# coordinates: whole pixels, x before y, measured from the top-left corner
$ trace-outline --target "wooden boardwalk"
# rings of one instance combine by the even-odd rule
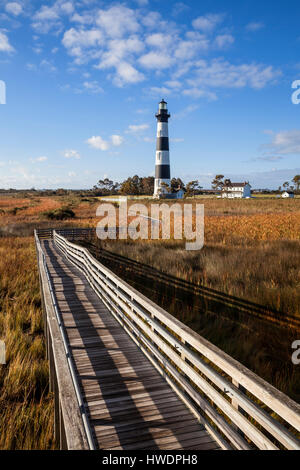
[[[76,371],[76,376],[89,417],[89,425],[98,449],[121,450],[191,449],[204,450],[218,450],[219,446],[194,416],[115,319],[91,287],[84,276],[55,246],[53,240],[43,240],[42,245],[58,309],[61,315],[69,347]]]

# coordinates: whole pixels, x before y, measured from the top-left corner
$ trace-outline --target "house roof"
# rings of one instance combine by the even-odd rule
[[[250,183],[244,182],[242,183],[231,183],[228,185],[224,185],[223,188],[239,187],[244,187]]]

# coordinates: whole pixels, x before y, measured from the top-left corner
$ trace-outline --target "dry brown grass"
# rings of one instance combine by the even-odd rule
[[[0,204],[0,336],[6,339],[8,364],[0,367],[0,449],[44,449],[53,447],[53,403],[48,391],[48,367],[45,354],[35,251],[31,235],[35,227],[63,227],[70,226],[97,227],[96,209],[99,204],[98,200],[81,201],[78,197],[33,197],[26,198],[0,197]],[[299,274],[300,256],[300,200],[265,200],[225,201],[213,199],[198,199],[194,202],[205,204],[206,222],[206,245],[201,252],[186,252],[180,242],[109,242],[109,249],[151,265],[171,274],[201,283],[209,287],[280,309],[289,313],[300,314]],[[216,319],[213,323],[201,324],[201,332],[234,356],[240,355],[242,361],[246,362],[253,346],[251,331],[246,328],[243,336],[227,323]],[[254,358],[263,377],[269,374],[268,356],[271,344],[276,349],[277,339],[265,342],[262,336]],[[59,222],[48,221],[42,213],[67,205],[75,212],[76,219]],[[278,373],[278,388],[283,380],[288,381],[288,370],[285,375]],[[285,369],[285,361],[278,358],[278,370]],[[197,317],[191,319],[191,326],[197,329],[199,325]],[[229,343],[226,339],[232,334],[237,339]],[[289,383],[298,383],[296,378]],[[284,358],[291,352],[286,350]]]
[[[48,363],[45,356],[45,348],[36,258],[34,246],[32,238],[0,238],[0,337],[5,341],[7,353],[6,357],[7,365],[0,365],[0,449],[48,449],[53,447],[53,401],[48,389]]]

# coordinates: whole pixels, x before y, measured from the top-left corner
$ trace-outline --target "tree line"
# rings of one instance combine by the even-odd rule
[[[121,183],[115,182],[107,178],[98,181],[98,183],[93,187],[92,192],[94,196],[123,195],[153,195],[154,191],[154,184],[155,178],[151,176],[145,177],[140,177],[137,175],[129,177]],[[186,184],[179,178],[172,178],[170,184],[171,185],[164,184],[164,187],[167,192],[174,192],[179,189],[181,189],[185,192],[186,196],[192,196],[197,194],[201,194],[202,187],[200,185],[198,180],[191,181]]]
[[[284,185],[280,186],[279,185],[278,191],[280,192],[284,190],[285,191],[294,191],[299,192],[300,190],[300,175],[296,175],[292,180],[291,183],[287,181],[282,184]],[[216,175],[211,184],[212,184],[212,189],[221,191],[224,186],[227,186],[231,184],[231,180],[229,179],[225,179],[224,175]]]

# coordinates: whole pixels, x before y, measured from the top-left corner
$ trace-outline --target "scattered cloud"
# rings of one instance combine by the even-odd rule
[[[185,107],[180,111],[174,114],[173,115],[173,119],[182,119],[186,118],[187,115],[191,113],[196,111],[199,107],[198,105],[193,104]]]
[[[267,144],[262,147],[268,148],[271,153],[282,155],[295,155],[300,154],[300,130],[294,129],[296,130],[283,131],[273,134],[269,134],[272,135],[272,139],[271,143]]]
[[[135,134],[139,134],[145,131],[145,130],[149,129],[149,125],[147,124],[142,124],[138,125],[129,125],[127,130],[125,131],[126,133]]]
[[[15,16],[19,16],[23,11],[23,8],[21,4],[17,2],[10,2],[6,4],[5,7],[6,12]]]
[[[172,16],[177,16],[184,12],[189,10],[190,8],[189,6],[182,2],[178,2],[174,4],[172,11]]]
[[[103,88],[101,87],[97,81],[85,81],[83,84],[84,89],[94,94],[98,94],[103,92]]]
[[[109,8],[105,10],[99,10],[96,19],[96,24],[101,28],[102,28],[107,35],[112,38],[123,38],[127,34],[137,33],[140,29],[140,25],[138,21],[136,11],[125,6],[121,5],[117,5]]]
[[[79,159],[81,158],[79,153],[78,151],[73,149],[68,149],[70,150],[65,150],[63,155],[64,155],[65,158],[70,159],[70,158]]]
[[[8,37],[6,33],[0,31],[0,52],[6,52],[10,53],[15,51],[14,47],[10,44]]]
[[[219,35],[215,38],[215,42],[214,42],[217,48],[224,48],[229,46],[233,44],[235,40],[233,36],[230,34],[222,34],[224,35]]]
[[[105,151],[109,150],[112,147],[119,147],[124,142],[124,138],[122,136],[118,135],[111,135],[110,140],[106,140],[104,139],[100,136],[93,136],[86,141],[90,147],[91,147],[98,150]]]
[[[258,160],[270,162],[279,161],[283,159],[284,158],[283,156],[279,156],[265,155],[266,156],[261,156],[253,159],[250,161],[260,161]]]
[[[48,160],[48,157],[44,156],[41,156],[36,158],[32,158],[29,160],[33,163],[38,162],[44,162]]]
[[[214,59],[210,62],[202,60],[198,62],[196,70],[193,77],[187,80],[187,83],[193,87],[226,88],[242,88],[248,86],[255,89],[260,89],[273,82],[281,75],[281,72],[273,67],[254,63],[250,64],[235,65],[222,59]]]
[[[118,146],[122,145],[122,144],[124,140],[124,138],[122,136],[118,135],[112,135],[111,137],[111,141],[113,146]]]
[[[265,27],[264,23],[260,22],[251,22],[246,25],[246,30],[250,32],[255,32],[264,28]]]
[[[219,24],[224,20],[224,15],[222,14],[208,14],[204,16],[201,16],[195,19],[192,24],[195,29],[202,31],[206,33],[212,32],[217,26]]]
[[[63,28],[63,17],[72,15],[74,11],[74,6],[72,1],[57,0],[52,6],[42,5],[40,9],[36,11],[33,17],[32,27],[38,32],[42,34],[46,34],[52,31],[59,33]]]
[[[107,151],[110,147],[109,142],[104,140],[101,136],[93,136],[86,141],[89,145],[90,147],[103,151]]]
[[[93,2],[76,3],[76,10],[72,3],[58,0],[51,6],[43,6],[34,14],[34,22],[47,22],[47,30],[53,21],[57,30],[62,23],[63,15],[69,15],[70,27],[63,33],[62,44],[73,60],[74,70],[79,66],[90,64],[93,70],[107,71],[106,79],[118,87],[137,84],[147,80],[149,74],[155,74],[159,82],[150,88],[150,93],[178,94],[183,93],[198,98],[208,94],[208,88],[237,88],[247,86],[258,89],[272,83],[280,73],[271,66],[252,63],[232,64],[224,58],[215,57],[207,61],[203,60],[205,54],[215,54],[217,50],[227,50],[236,41],[228,26],[222,27],[227,15],[220,13],[211,13],[194,18],[190,27],[185,31],[173,21],[164,19],[159,12],[143,10],[148,3],[144,0],[136,1],[140,8],[131,8],[122,3],[100,8]],[[179,1],[174,7],[173,12],[183,11],[190,7]],[[173,78],[163,84],[163,80],[167,73]],[[253,23],[251,29],[258,28],[258,23]],[[182,86],[175,85],[179,78]]]
[[[204,98],[208,100],[209,101],[215,101],[217,100],[217,96],[216,93],[201,89],[194,87],[196,88],[192,88],[184,90],[183,93],[186,97],[187,96],[195,98]]]

